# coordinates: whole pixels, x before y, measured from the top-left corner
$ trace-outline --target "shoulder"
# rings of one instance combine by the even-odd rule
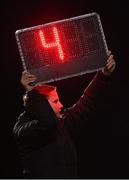
[[[18,120],[19,120],[26,116],[26,111],[23,112],[19,114],[21,115],[18,116]]]
[[[33,114],[29,112],[26,110],[25,111],[21,113],[18,117],[18,121],[20,122],[20,121],[24,122],[25,121],[29,121],[35,119]]]

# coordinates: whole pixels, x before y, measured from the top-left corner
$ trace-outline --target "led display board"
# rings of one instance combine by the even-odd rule
[[[99,14],[95,12],[87,14],[78,16],[62,20],[52,22],[27,28],[17,30],[15,33],[17,43],[23,67],[23,69],[28,71],[37,76],[36,83],[44,83],[51,82],[72,77],[81,75],[87,73],[93,72],[99,70],[105,66],[106,62],[108,49],[107,46],[102,25]]]

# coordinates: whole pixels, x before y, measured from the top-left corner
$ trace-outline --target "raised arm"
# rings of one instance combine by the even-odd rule
[[[67,110],[66,115],[66,119],[70,122],[71,126],[71,129],[73,126],[77,127],[79,122],[79,120],[86,119],[87,119],[94,113],[95,113],[97,107],[100,102],[100,98],[101,99],[103,94],[107,91],[108,84],[110,77],[114,70],[116,65],[115,61],[113,57],[113,55],[109,50],[109,55],[108,57],[106,66],[100,71],[97,72],[97,73],[89,85],[84,91],[84,93],[80,98],[77,103]]]
[[[15,125],[13,131],[16,137],[20,139],[20,141],[24,143],[25,142],[28,144],[33,144],[33,142],[41,144],[40,143],[41,138],[42,140],[42,142],[48,142],[46,141],[49,137],[50,139],[54,137],[53,134],[56,130],[58,121],[48,101],[45,96],[41,95],[34,87],[31,83],[35,81],[36,79],[36,77],[28,72],[27,71],[23,71],[21,79],[21,82],[27,92],[23,99],[24,100],[25,112],[19,116],[18,120]]]

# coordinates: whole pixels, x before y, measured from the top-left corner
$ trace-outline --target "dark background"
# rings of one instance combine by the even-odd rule
[[[78,172],[79,170],[79,178],[129,178],[129,141],[128,137],[129,131],[129,122],[128,112],[129,98],[128,94],[129,88],[128,89],[129,81],[128,79],[129,75],[129,43],[129,6],[127,5],[127,1],[92,1],[94,0],[63,1],[37,0],[32,2],[28,0],[18,1],[6,1],[0,2],[2,22],[1,25],[1,63],[2,61],[1,70],[2,74],[1,83],[1,106],[0,145],[0,162],[1,166],[0,173],[0,178],[22,178],[21,170],[22,171],[16,146],[12,132],[13,127],[19,114],[23,111],[22,102],[22,96],[25,92],[20,83],[20,79],[22,70],[22,66],[15,38],[15,32],[16,30],[53,21],[89,13],[94,11],[100,14],[103,27],[109,49],[113,52],[116,63],[116,69],[114,72],[110,81],[111,85],[107,92],[105,92],[105,97],[102,101],[102,105],[100,105],[100,109],[89,123],[88,121],[86,126],[80,132],[80,136],[76,138],[77,144],[77,150],[79,157],[78,161],[79,165]],[[62,103],[67,107],[73,104],[83,92],[84,88],[86,87],[93,77],[95,73],[93,73],[65,80],[56,82]]]

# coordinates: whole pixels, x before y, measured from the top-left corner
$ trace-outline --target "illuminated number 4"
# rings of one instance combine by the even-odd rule
[[[58,32],[56,27],[53,27],[53,30],[52,28],[55,40],[55,42],[50,43],[46,43],[44,32],[41,30],[39,32],[40,39],[43,46],[43,47],[48,49],[49,48],[57,47],[59,55],[59,57],[63,63],[64,57],[64,56],[61,44],[60,45],[60,40]]]

